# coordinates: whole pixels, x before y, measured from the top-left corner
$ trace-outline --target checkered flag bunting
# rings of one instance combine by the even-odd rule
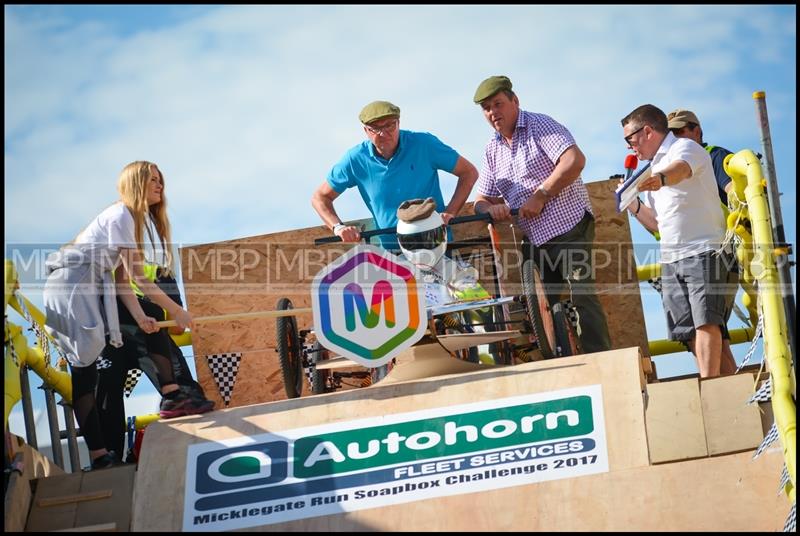
[[[241,358],[241,353],[223,353],[219,354],[206,355],[206,358],[213,377],[217,384],[219,392],[226,406],[229,404],[236,379]]]
[[[763,451],[778,439],[778,432],[776,423],[773,423],[771,427],[766,436],[761,443],[752,458],[755,459],[763,453]]]
[[[142,369],[128,369],[127,374],[124,385],[124,392],[126,397],[130,397],[132,391],[138,382],[139,379],[142,374]]]
[[[790,510],[785,523],[783,531],[786,532],[796,532],[796,502],[794,502]]]
[[[313,388],[313,377],[315,369],[315,366],[311,365],[313,366],[303,367],[304,374],[309,384],[309,386]]]
[[[787,467],[785,463],[782,470],[777,494],[780,495],[783,491],[785,487],[789,482],[789,476]]]
[[[13,342],[13,337],[8,337],[6,342],[7,342],[9,350],[10,350],[10,354],[12,361],[16,367],[20,367],[20,361],[15,350]],[[6,371],[7,376],[9,371]]]
[[[766,380],[758,390],[747,402],[747,404],[751,404],[754,402],[765,402],[771,400],[772,396],[771,377]]]
[[[313,388],[313,377],[316,366],[312,361],[316,356],[311,355],[316,353],[314,350],[316,344],[305,344],[304,342],[303,349],[304,358],[303,361],[304,363],[308,363],[308,366],[304,366],[303,369],[304,374],[309,384],[309,388]]]
[[[23,297],[19,292],[15,290],[14,295],[19,306],[22,312],[22,316],[31,324],[31,328],[34,332],[39,345],[49,365],[50,359],[50,349],[49,340],[43,327],[38,324],[28,310]],[[53,346],[60,358],[67,359],[66,355],[62,349],[55,343]]]
[[[580,317],[577,308],[574,303],[570,300],[565,300],[561,302],[568,319],[574,328],[575,326],[576,330],[579,326],[579,319]]]
[[[660,294],[662,294],[662,288],[661,277],[655,277],[657,278],[652,278],[648,279],[648,281],[656,291]]]
[[[748,363],[752,356],[756,348],[757,342],[761,335],[763,328],[763,316],[759,316],[759,318],[755,333],[750,346],[747,353],[739,366],[736,371],[738,374],[743,368]]]

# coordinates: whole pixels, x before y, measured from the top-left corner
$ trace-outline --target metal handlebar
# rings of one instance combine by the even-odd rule
[[[451,219],[448,225],[453,225],[478,221],[487,221],[492,223],[493,219],[489,213],[480,213],[471,215],[455,217]],[[396,234],[396,227],[377,229],[361,232],[361,239],[368,239],[371,237],[386,234]],[[319,245],[331,243],[341,242],[340,236],[329,236],[315,239],[314,244]],[[519,209],[511,209],[511,216],[518,216]]]

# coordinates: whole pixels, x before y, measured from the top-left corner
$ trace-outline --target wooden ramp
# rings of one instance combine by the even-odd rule
[[[402,363],[385,380],[369,388],[241,407],[151,424],[146,435],[136,479],[132,529],[142,531],[230,530],[311,531],[513,531],[781,530],[789,505],[776,491],[782,460],[780,452],[768,451],[753,462],[751,443],[736,445],[743,452],[718,455],[673,453],[670,463],[652,465],[649,452],[658,436],[680,444],[681,437],[668,435],[672,423],[663,400],[656,405],[649,394],[638,348],[626,349],[506,367],[473,367],[473,371],[426,378],[402,378]],[[711,399],[687,405],[681,419],[702,419],[702,409],[716,407]],[[698,401],[722,390],[724,378],[711,389],[698,385]],[[717,411],[713,426],[682,426],[707,431],[732,418]],[[660,430],[648,444],[647,421]],[[661,393],[686,392],[682,385]]]
[[[64,531],[73,532],[126,532],[130,530],[131,511],[134,477],[136,467],[132,465],[123,465],[106,469],[86,472],[79,472],[44,478],[38,480],[26,527],[26,532]]]
[[[7,444],[10,448],[14,463],[5,491],[5,532],[75,531],[80,532],[130,531],[135,465],[127,465],[89,472],[65,473],[49,459],[12,434]]]

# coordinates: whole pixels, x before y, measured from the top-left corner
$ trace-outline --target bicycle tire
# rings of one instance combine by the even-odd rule
[[[553,320],[557,345],[557,353],[559,357],[564,357],[578,355],[582,353],[579,340],[575,331],[574,327],[570,321],[568,316],[562,303],[555,303],[552,308]]]
[[[285,391],[288,398],[296,398],[301,396],[303,375],[302,366],[302,352],[295,317],[291,316],[277,317],[276,326],[276,349],[278,353]],[[277,310],[287,310],[293,308],[291,301],[287,298],[279,298],[277,305]]]
[[[309,362],[313,368],[311,376],[311,390],[313,394],[323,394],[328,392],[327,380],[329,371],[317,369],[316,365],[325,359],[325,351],[319,342],[315,342],[310,353],[315,354],[313,358],[309,359]]]
[[[523,265],[522,278],[526,309],[528,314],[531,327],[543,358],[548,359],[555,357],[555,350],[557,343],[552,313],[549,305],[539,271],[533,260],[526,260]]]

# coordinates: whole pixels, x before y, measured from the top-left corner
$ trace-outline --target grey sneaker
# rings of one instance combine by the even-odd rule
[[[160,417],[163,419],[169,419],[187,415],[201,414],[212,410],[214,405],[213,401],[207,401],[201,402],[181,391],[173,398],[163,397],[160,406]]]
[[[114,451],[108,451],[107,453],[93,460],[92,461],[90,466],[83,469],[83,471],[89,471],[110,468],[116,466],[122,465],[123,463]]]

